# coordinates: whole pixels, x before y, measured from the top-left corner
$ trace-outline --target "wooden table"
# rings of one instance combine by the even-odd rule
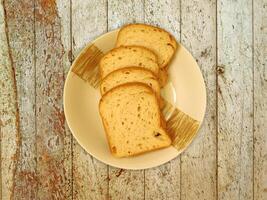
[[[80,199],[123,199],[156,199],[185,200],[220,199],[225,200],[245,199],[267,200],[267,0],[205,0],[201,1],[193,0],[138,0],[134,1],[128,0],[119,1],[111,0],[23,0],[2,0],[0,4],[0,95],[1,165],[1,195],[3,200],[12,199]],[[98,161],[85,152],[71,135],[64,117],[62,100],[64,80],[72,61],[78,53],[89,41],[106,32],[131,22],[143,22],[160,26],[168,30],[193,54],[201,68],[207,87],[207,110],[204,123],[197,138],[183,154],[166,164],[156,168],[136,171],[124,170],[110,167]]]

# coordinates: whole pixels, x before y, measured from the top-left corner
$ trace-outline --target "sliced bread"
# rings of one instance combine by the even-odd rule
[[[156,53],[158,57],[158,61],[160,68],[165,68],[168,64],[173,56],[177,48],[177,43],[172,35],[168,33],[168,32],[160,28],[154,26],[143,24],[132,24],[122,27],[118,34],[116,45],[117,47],[121,46],[136,45],[143,46],[149,49]]]
[[[124,157],[136,155],[158,149],[170,146],[171,142],[170,138],[162,126],[162,119],[157,99],[152,89],[145,84],[141,83],[125,83],[127,84],[120,85],[108,91],[101,99],[99,105],[100,114],[104,125],[112,154],[117,157]]]
[[[126,47],[122,47],[116,48],[110,51],[106,54],[104,55],[99,64],[101,80],[105,77],[110,73],[115,70],[130,66],[136,66],[138,67],[147,69],[151,71],[157,76],[158,76],[159,71],[159,67],[157,61],[157,56],[151,51],[146,48],[137,46],[130,46]]]
[[[124,68],[116,70],[107,75],[102,81],[100,87],[101,94],[103,95],[111,89],[119,85],[120,85],[131,82],[140,82],[145,84],[152,88],[152,89],[156,94],[159,98],[160,96],[160,87],[156,76],[149,70],[143,68],[135,67],[126,67],[128,68]]]

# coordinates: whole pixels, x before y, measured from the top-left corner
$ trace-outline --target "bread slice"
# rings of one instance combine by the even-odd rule
[[[126,47],[122,47],[116,48],[110,51],[106,54],[104,56],[101,60],[99,64],[100,71],[100,75],[102,79],[108,75],[110,73],[115,70],[130,66],[136,66],[138,67],[147,69],[151,71],[157,76],[158,76],[159,71],[159,67],[157,61],[157,56],[151,51],[146,48],[137,46],[130,46]]]
[[[124,68],[116,70],[107,75],[102,81],[100,86],[100,90],[102,95],[104,94],[111,89],[119,85],[131,82],[140,82],[145,84],[152,88],[152,90],[156,93],[157,97],[160,97],[160,87],[156,76],[149,70],[143,68],[135,67],[126,67],[128,68]]]
[[[142,24],[132,24],[122,27],[118,34],[116,45],[117,47],[121,46],[136,45],[143,46],[149,49],[150,49],[155,53],[156,53],[158,57],[158,61],[160,68],[165,68],[168,64],[173,56],[177,48],[177,43],[172,35],[170,34],[166,31],[160,28],[154,26]]]
[[[162,120],[157,99],[152,89],[145,84],[141,83],[125,83],[127,84],[120,85],[110,90],[101,98],[99,106],[100,113],[106,132],[112,154],[117,157],[124,157],[136,155],[158,149],[170,146],[171,142],[170,138],[162,126]]]

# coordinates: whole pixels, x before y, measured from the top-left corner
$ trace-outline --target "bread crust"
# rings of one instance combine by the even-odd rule
[[[117,72],[120,71],[135,70],[145,71],[151,74],[156,80],[157,81],[159,82],[159,78],[150,70],[142,67],[136,66],[128,66],[123,68],[117,69],[113,71],[107,75],[102,79],[101,84],[107,79],[110,78],[108,77],[114,75],[112,74]],[[102,95],[102,90],[101,93]]]
[[[117,155],[112,151],[112,147],[110,143],[110,138],[106,127],[104,121],[104,117],[102,113],[100,108],[102,103],[104,100],[104,99],[108,97],[110,93],[111,93],[115,90],[126,87],[131,86],[141,86],[145,88],[154,96],[157,103],[158,114],[159,112],[160,114],[158,122],[159,121],[158,127],[165,131],[170,140],[170,144],[165,146],[161,147],[146,151],[145,150],[133,155],[122,156],[125,157],[136,156],[141,154],[157,150],[167,147],[171,145],[171,137],[170,139],[169,134],[166,130],[163,123],[162,115],[161,113],[159,104],[158,99],[156,95],[152,89],[150,87],[143,83],[137,82],[132,82],[130,83],[126,83],[115,87],[110,90],[103,95],[99,102],[99,108],[100,114],[105,131],[107,137],[110,150],[113,156],[114,155],[116,157],[122,157]]]
[[[160,81],[158,77],[150,70],[142,67],[136,66],[131,66],[129,67],[121,68],[113,71],[103,78],[103,79],[100,84],[100,91],[101,95],[105,94],[102,92],[102,84],[105,80],[109,78],[109,76],[112,76],[112,74],[117,72],[119,71],[136,70],[145,71],[150,73],[153,77],[158,82],[160,87],[161,87]],[[159,90],[159,94],[155,93],[157,97],[160,107],[161,108],[165,107],[164,106],[164,103],[160,94],[160,92]],[[139,83],[138,81],[134,81],[134,82],[138,82]],[[122,85],[121,83],[120,85]],[[155,92],[154,90],[153,92]]]
[[[154,149],[140,152],[135,154],[124,156],[123,155],[124,158],[136,156],[142,155],[142,154],[151,152],[166,148],[170,146],[171,144],[171,143],[167,146],[159,147]],[[118,158],[122,158],[114,154],[111,154]]]
[[[109,76],[113,75],[111,74],[117,71],[123,70],[126,69],[124,70],[134,69],[138,69],[150,72],[156,79],[160,84],[160,82],[159,77],[153,72],[150,70],[146,68],[138,66],[134,66],[128,65],[130,66],[126,66],[122,68],[117,69],[107,74],[101,81],[101,83]]]

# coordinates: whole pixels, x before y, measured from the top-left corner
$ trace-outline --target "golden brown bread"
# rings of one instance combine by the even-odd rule
[[[158,57],[158,62],[160,66],[160,68],[165,68],[168,64],[172,58],[177,48],[177,43],[172,35],[170,34],[166,31],[160,28],[151,25],[141,24],[130,24],[121,28],[118,34],[116,45],[117,47],[121,46],[125,46],[134,45],[143,46],[155,52]]]
[[[110,90],[102,97],[99,105],[100,113],[106,132],[112,154],[117,157],[125,157],[135,155],[170,146],[171,141],[162,124],[162,120],[160,111],[156,96],[150,87],[142,83],[125,83],[127,84],[120,85]]]
[[[113,49],[106,54],[104,56],[101,60],[99,64],[101,80],[105,77],[110,73],[115,70],[131,66],[134,66],[147,69],[151,71],[157,76],[158,76],[159,71],[159,67],[157,59],[157,57],[153,52],[148,49],[144,47],[136,46],[129,46],[125,47],[120,47]]]
[[[152,89],[156,94],[159,99],[160,99],[160,86],[158,82],[158,79],[151,71],[144,68],[136,67],[125,67],[127,68],[122,68],[114,71],[107,75],[102,81],[100,85],[100,90],[102,95],[103,95],[111,89],[119,85],[132,82],[138,82],[143,83],[147,85],[152,88]]]

